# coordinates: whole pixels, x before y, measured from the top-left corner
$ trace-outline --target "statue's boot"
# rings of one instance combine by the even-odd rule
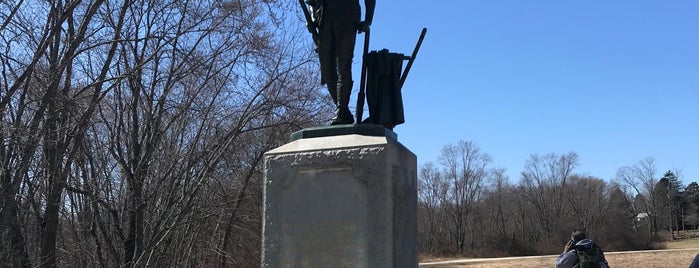
[[[348,83],[342,85],[337,93],[337,105],[335,115],[332,120],[330,125],[350,124],[354,123],[354,117],[349,109],[348,105],[350,100],[351,91],[352,83]]]

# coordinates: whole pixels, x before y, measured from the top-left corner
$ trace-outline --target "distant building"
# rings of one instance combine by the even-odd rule
[[[636,221],[640,221],[648,217],[649,215],[650,214],[644,212],[642,213],[637,214],[636,219]]]

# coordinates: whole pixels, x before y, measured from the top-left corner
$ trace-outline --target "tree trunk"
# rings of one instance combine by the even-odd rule
[[[1,242],[0,249],[3,249],[3,253],[0,257],[0,261],[12,267],[30,267],[29,257],[26,248],[26,241],[20,228],[18,222],[18,207],[12,191],[13,187],[8,183],[9,179],[7,173],[3,179],[2,192],[2,205],[0,212],[0,237],[7,239],[7,242],[3,241]],[[9,246],[9,248],[4,249],[5,246]]]
[[[61,183],[55,182],[56,178],[53,178],[48,181],[53,181],[47,199],[47,204],[45,213],[43,218],[44,220],[43,224],[44,228],[42,233],[41,252],[40,264],[42,268],[56,267],[56,244],[58,233],[60,203],[63,190]]]
[[[143,252],[144,237],[144,211],[145,207],[143,201],[143,184],[138,181],[138,179],[131,179],[133,200],[132,200],[130,209],[129,226],[127,237],[124,243],[125,255],[125,267],[130,267],[138,264],[139,258]]]

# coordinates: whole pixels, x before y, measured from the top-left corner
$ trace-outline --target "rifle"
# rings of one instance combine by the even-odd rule
[[[427,31],[427,29],[423,28],[419,37],[419,39],[416,45],[405,69],[400,79],[399,89],[402,89],[404,83],[410,70],[420,48],[424,38]]]
[[[313,40],[316,47],[315,51],[317,52],[319,41],[317,26],[315,22],[314,22],[312,18],[309,10],[304,0],[299,0],[304,16],[306,20],[306,25],[308,30],[311,34]]]
[[[370,29],[365,32],[364,41],[363,54],[361,68],[361,74],[359,94],[358,93],[356,112],[356,120],[357,124],[361,123],[363,112],[365,97],[365,91],[367,80],[366,75],[367,77],[367,68],[366,64],[369,47]]]

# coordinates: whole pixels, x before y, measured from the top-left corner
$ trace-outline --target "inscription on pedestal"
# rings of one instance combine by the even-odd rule
[[[322,267],[383,268],[418,268],[417,258],[416,197],[416,156],[392,138],[349,134],[345,135],[299,139],[275,149],[265,154],[264,207],[262,253],[262,268],[311,268]]]
[[[368,248],[366,239],[368,202],[366,183],[354,177],[350,168],[339,168],[334,169],[299,171],[283,185],[279,207],[280,217],[282,223],[280,236],[281,250],[281,267],[367,267]]]

